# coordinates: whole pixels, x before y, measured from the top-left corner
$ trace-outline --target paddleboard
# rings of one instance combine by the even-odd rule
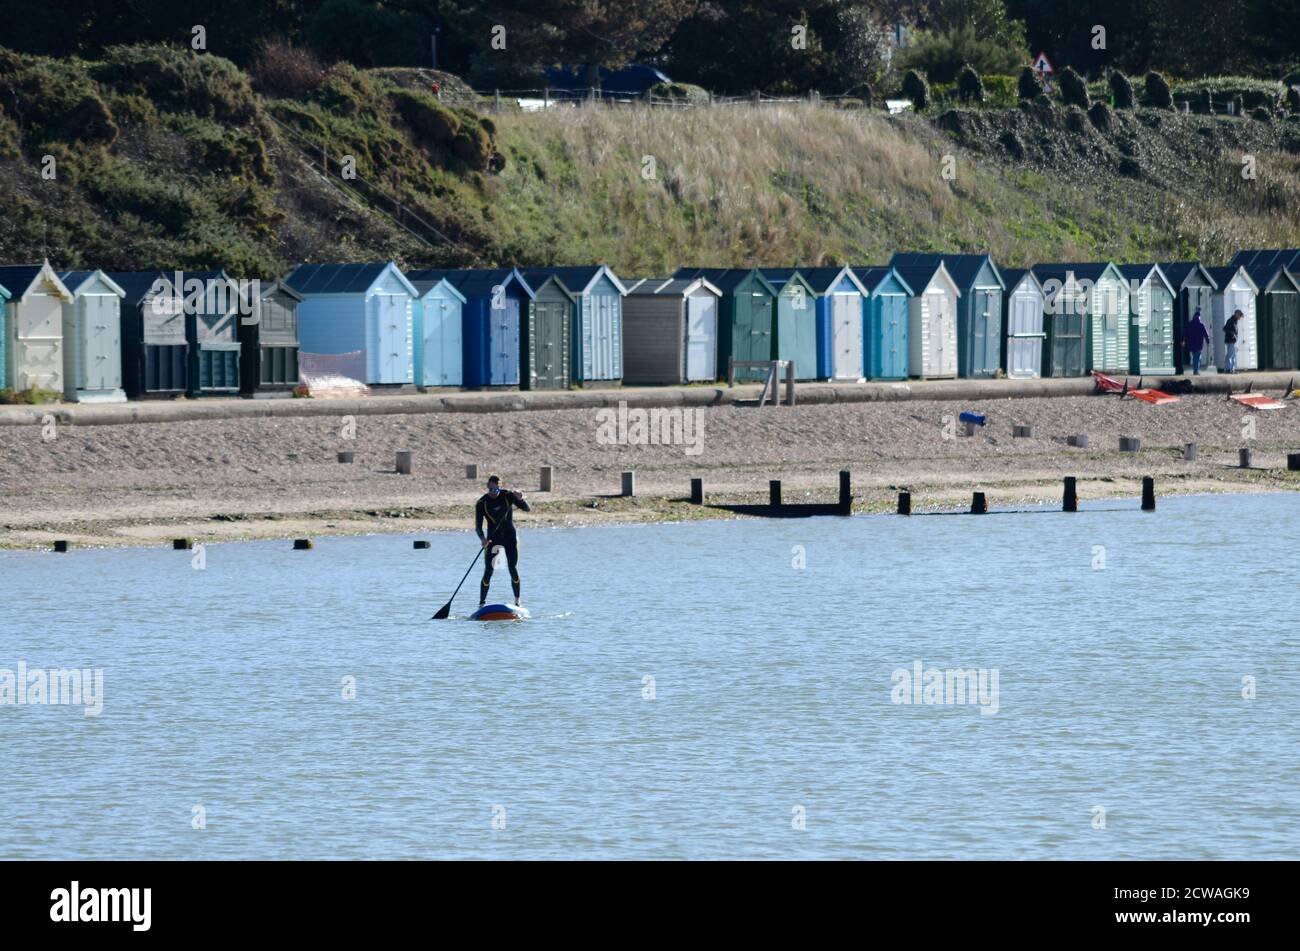
[[[497,621],[501,620],[512,621],[522,620],[530,617],[529,613],[526,608],[505,604],[488,604],[480,607],[470,616],[470,620],[489,621]]]

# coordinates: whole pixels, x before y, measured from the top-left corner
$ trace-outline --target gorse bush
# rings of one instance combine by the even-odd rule
[[[1090,98],[1087,84],[1075,70],[1068,66],[1060,73],[1060,86],[1062,99],[1066,103],[1087,110],[1090,106]]]
[[[1175,107],[1169,84],[1158,72],[1152,71],[1145,76],[1145,86],[1147,105],[1153,108],[1171,110]]]
[[[302,98],[316,89],[326,81],[328,70],[315,54],[307,48],[295,45],[285,37],[274,37],[264,43],[254,59],[249,70],[255,88],[263,94],[279,98]]]
[[[1038,73],[1030,67],[1025,67],[1020,73],[1018,81],[1018,91],[1020,100],[1031,100],[1042,94],[1043,88]]]
[[[163,45],[146,46],[118,46],[107,49],[104,61],[91,69],[91,76],[99,82],[119,92],[138,94],[148,98],[158,107],[166,111],[185,112],[227,123],[240,124],[253,120],[257,110],[255,96],[247,76],[228,60],[212,54],[200,54]]]
[[[931,100],[931,92],[929,84],[925,76],[917,70],[909,70],[904,76],[902,84],[902,91],[904,96],[911,100],[916,110],[920,111],[929,107]]]
[[[1111,73],[1109,82],[1115,109],[1133,109],[1136,104],[1135,94],[1131,81],[1123,72],[1116,70]]]
[[[959,72],[957,86],[960,99],[963,103],[983,103],[986,97],[984,85],[978,72],[967,63]]]

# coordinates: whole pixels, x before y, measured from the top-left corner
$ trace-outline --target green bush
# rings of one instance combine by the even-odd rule
[[[1300,89],[1296,86],[1288,86],[1285,99],[1286,103],[1286,108],[1292,113],[1300,113]]]
[[[0,404],[23,405],[39,405],[57,402],[62,398],[61,394],[55,391],[37,388],[31,388],[20,391],[15,391],[11,388],[2,388],[0,392]]]
[[[1076,106],[1086,111],[1091,105],[1087,84],[1073,68],[1068,66],[1060,73],[1060,85],[1062,100],[1067,104]]]
[[[391,97],[399,115],[418,132],[441,144],[451,143],[460,132],[463,124],[456,114],[428,93],[406,90],[396,90]]]
[[[1004,75],[986,75],[981,78],[985,93],[985,102],[989,105],[1000,108],[1012,108],[1017,104],[1017,77]]]
[[[1111,73],[1110,80],[1111,95],[1116,109],[1133,109],[1137,103],[1132,83],[1122,71],[1116,70]]]
[[[684,83],[672,82],[670,83],[659,83],[652,86],[649,91],[650,96],[659,99],[668,99],[686,102],[694,104],[706,104],[712,100],[709,91],[700,86]]]
[[[1113,116],[1111,109],[1108,104],[1101,102],[1097,102],[1090,109],[1088,113],[1089,118],[1095,128],[1104,133],[1110,131],[1112,126]]]
[[[256,99],[247,77],[231,62],[219,56],[161,45],[110,46],[103,61],[92,68],[91,74],[97,81],[121,93],[142,95],[152,100],[156,107],[175,112],[187,112],[232,124],[243,124],[253,119],[257,111]]]
[[[929,84],[924,75],[916,70],[909,70],[904,77],[902,85],[902,91],[904,96],[912,101],[914,108],[918,111],[922,111],[929,107],[931,100],[931,92]]]
[[[985,88],[977,71],[967,63],[958,74],[957,86],[960,99],[964,103],[984,103],[986,96]]]

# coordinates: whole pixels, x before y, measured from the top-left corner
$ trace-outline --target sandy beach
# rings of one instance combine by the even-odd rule
[[[1082,499],[1138,495],[1141,477],[1155,475],[1159,493],[1259,492],[1300,489],[1300,473],[1286,472],[1286,452],[1300,450],[1300,416],[1293,407],[1273,412],[1254,412],[1219,396],[1204,395],[1161,407],[1103,396],[1008,400],[696,409],[695,445],[625,445],[608,411],[582,409],[521,412],[218,420],[57,427],[51,433],[35,426],[0,426],[0,546],[45,548],[56,538],[81,546],[156,545],[184,535],[199,541],[465,529],[489,471],[530,496],[534,511],[519,521],[535,527],[732,516],[720,510],[688,504],[690,478],[701,477],[709,503],[764,503],[770,479],[783,479],[785,502],[834,500],[839,469],[852,471],[856,511],[892,511],[898,489],[911,489],[917,510],[963,506],[974,489],[987,492],[992,507],[1059,501],[1062,476],[1077,476]],[[960,436],[956,415],[971,410],[988,414],[988,424],[973,437]],[[398,449],[414,450],[413,474],[397,475],[393,460]],[[618,498],[623,470],[636,471],[636,498]],[[554,467],[554,491],[538,492],[540,466]],[[1119,436],[1140,438],[1140,453],[1119,453]],[[1254,449],[1254,469],[1238,468],[1238,450]],[[1070,448],[1067,435],[1087,433],[1089,449]],[[1184,462],[1183,445],[1198,442],[1199,459]],[[1015,424],[1033,426],[1033,438],[1012,438]],[[468,463],[478,464],[479,480],[465,478]],[[338,463],[339,451],[354,452],[353,464]]]

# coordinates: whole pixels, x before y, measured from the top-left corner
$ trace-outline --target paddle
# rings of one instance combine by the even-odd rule
[[[488,536],[485,543],[481,545],[480,549],[456,588],[450,600],[430,619],[447,619],[449,615],[452,602],[456,596],[476,564],[480,555],[487,550],[487,545],[495,534],[495,529]]]

